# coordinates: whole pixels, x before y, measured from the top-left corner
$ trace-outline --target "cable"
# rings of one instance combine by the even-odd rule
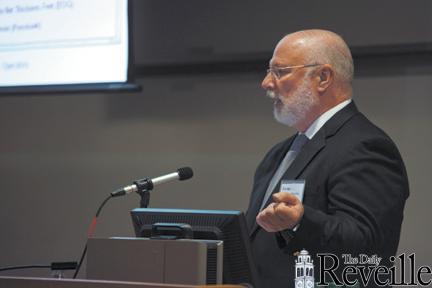
[[[87,233],[87,237],[90,238],[93,236],[94,231],[96,227],[97,222],[97,218],[98,218],[100,214],[102,209],[107,202],[114,196],[110,195],[101,203],[95,215],[92,220]],[[81,255],[78,265],[73,276],[73,278],[74,280],[77,276],[81,267],[87,252],[87,244],[86,244]]]
[[[51,265],[22,265],[18,266],[0,267],[0,272],[2,271],[15,270],[23,269],[44,268],[49,268],[54,271],[57,270],[75,270],[77,267],[77,262],[52,262]]]
[[[16,270],[23,269],[40,268],[51,268],[51,265],[24,265],[20,266],[14,266],[4,267],[0,267],[0,271]]]
[[[51,265],[24,265],[18,266],[0,267],[0,271],[17,270],[21,269],[44,268],[51,268],[51,270],[75,270],[73,278],[74,279],[76,278],[82,265],[84,259],[86,255],[87,249],[87,244],[86,244],[82,253],[80,259],[79,263],[75,262],[52,262]],[[109,195],[101,204],[92,220],[87,233],[87,237],[90,238],[92,237],[97,223],[97,219],[106,203],[114,196]]]

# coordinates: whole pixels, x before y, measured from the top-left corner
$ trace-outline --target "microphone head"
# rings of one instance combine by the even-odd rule
[[[180,181],[185,180],[192,178],[193,174],[193,172],[191,168],[189,167],[184,167],[177,169],[177,170],[179,178]]]

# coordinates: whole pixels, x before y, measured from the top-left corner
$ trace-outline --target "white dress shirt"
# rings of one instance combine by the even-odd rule
[[[309,140],[313,138],[313,137],[326,122],[330,119],[339,111],[352,102],[352,99],[347,99],[327,111],[318,117],[308,128],[304,133],[308,138]]]

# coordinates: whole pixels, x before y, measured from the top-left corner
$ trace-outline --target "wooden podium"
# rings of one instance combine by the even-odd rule
[[[57,279],[45,278],[23,277],[4,277],[0,276],[0,287],[3,288],[200,288],[209,287],[216,288],[220,287],[227,288],[241,288],[247,286],[235,285],[187,285],[167,284],[147,283],[137,282],[115,281],[94,280],[80,279]]]

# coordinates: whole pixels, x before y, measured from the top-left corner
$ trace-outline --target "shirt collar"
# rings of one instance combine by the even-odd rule
[[[331,119],[336,113],[352,102],[352,99],[348,99],[344,101],[335,106],[328,110],[317,118],[308,128],[304,133],[307,137],[308,139],[312,139],[313,137],[327,121]]]

